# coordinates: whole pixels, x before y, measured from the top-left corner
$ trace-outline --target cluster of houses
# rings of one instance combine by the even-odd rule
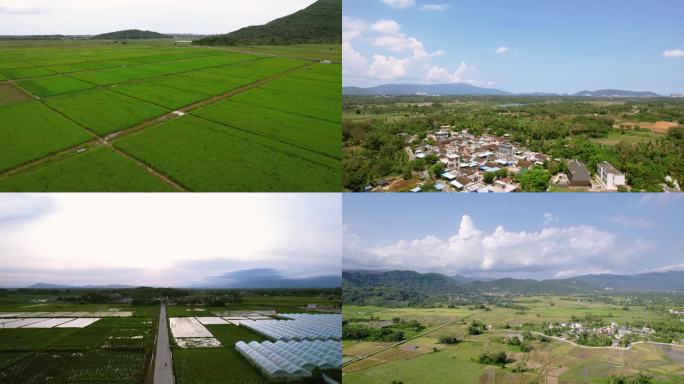
[[[583,334],[604,335],[612,337],[613,341],[612,346],[616,347],[620,346],[620,340],[627,335],[632,335],[641,338],[647,338],[651,335],[656,333],[654,329],[647,327],[634,327],[620,326],[615,322],[611,322],[610,325],[594,328],[586,327],[580,323],[565,323],[549,324],[548,329],[559,329],[566,335],[572,337]]]
[[[457,131],[451,126],[442,126],[439,131],[428,133],[424,140],[416,145],[417,136],[408,137],[406,150],[410,160],[427,158],[435,155],[444,166],[445,170],[434,184],[437,191],[486,193],[493,192],[515,192],[520,188],[519,184],[507,176],[496,179],[490,183],[485,183],[485,174],[506,170],[508,174],[522,174],[536,166],[543,166],[549,161],[562,161],[562,159],[551,159],[546,154],[530,151],[516,143],[512,142],[508,134],[501,136],[486,135],[476,136],[465,130]],[[597,164],[597,176],[593,184],[591,174],[584,164],[576,160],[569,160],[567,164],[569,171],[567,175],[562,174],[553,181],[560,186],[581,187],[608,190],[617,190],[619,186],[625,186],[625,176],[609,163],[605,162]],[[423,180],[431,179],[428,171],[422,171],[417,175]],[[411,192],[420,192],[422,188],[416,187]],[[382,180],[380,187],[388,181]]]

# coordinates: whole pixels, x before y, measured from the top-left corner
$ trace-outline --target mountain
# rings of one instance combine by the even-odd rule
[[[121,40],[138,39],[136,40],[145,39],[169,39],[173,37],[168,35],[167,35],[156,32],[150,31],[144,31],[136,29],[129,29],[131,30],[126,30],[107,33],[98,35],[91,37],[91,39],[100,40]]]
[[[625,90],[606,89],[602,90],[590,91],[584,90],[576,93],[571,96],[586,97],[606,97],[629,98],[643,98],[664,97],[660,95],[652,92],[646,91],[633,91]]]
[[[537,92],[516,94],[501,90],[492,88],[486,88],[474,86],[466,83],[453,83],[449,84],[388,84],[365,88],[351,86],[342,88],[343,95],[358,96],[392,95],[403,96],[414,95],[437,96],[523,96],[540,96],[538,97],[555,96],[593,97],[600,98],[608,97],[623,98],[645,98],[664,97],[653,92],[643,91],[615,90],[608,89],[604,90],[590,91],[584,90],[571,95],[562,95],[554,93]]]
[[[136,288],[135,286],[121,285],[116,284],[102,285],[94,285],[78,286],[66,285],[47,283],[35,283],[25,288],[29,289],[125,289]]]
[[[295,13],[272,21],[264,25],[258,26],[250,26],[227,34],[211,36],[192,42],[197,45],[227,45],[231,46],[242,45],[279,45],[317,43],[330,43],[334,44],[341,43],[342,29],[341,21],[342,15],[342,0],[319,0],[310,6]]]
[[[367,96],[376,95],[422,95],[439,96],[462,95],[511,95],[511,93],[496,89],[490,88],[484,88],[465,83],[451,83],[449,84],[386,84],[368,88],[352,87],[343,87],[342,91],[343,95],[363,95]]]
[[[216,289],[225,288],[263,289],[290,288],[338,288],[342,285],[340,275],[323,276],[296,279],[278,278],[243,280],[238,282],[224,281],[219,280],[212,282],[199,285],[196,288],[212,288]]]
[[[586,275],[563,279],[551,279],[543,280],[506,278],[487,280],[464,279],[460,276],[452,277],[434,273],[423,274],[412,271],[343,271],[343,287],[346,291],[363,290],[366,295],[374,291],[381,294],[383,290],[406,291],[419,293],[425,295],[435,295],[453,293],[486,293],[535,294],[547,293],[564,294],[602,292],[634,292],[677,291],[684,292],[684,271],[676,271],[661,273],[652,273],[629,275]]]

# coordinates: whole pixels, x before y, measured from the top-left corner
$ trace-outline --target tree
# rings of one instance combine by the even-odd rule
[[[432,177],[437,177],[443,173],[444,173],[445,167],[443,163],[442,162],[438,162],[436,163],[430,167],[430,173],[434,176]]]
[[[545,192],[548,188],[551,175],[547,170],[539,168],[535,168],[526,172],[520,177],[520,181],[521,189],[526,192]]]

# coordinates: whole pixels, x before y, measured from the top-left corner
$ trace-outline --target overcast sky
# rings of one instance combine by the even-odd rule
[[[230,194],[0,194],[0,286],[20,287],[39,282],[75,285],[118,284],[164,286],[192,286],[208,282],[216,283],[217,276],[234,279],[268,275],[277,278],[292,279],[341,274],[341,197],[337,194]]]
[[[680,215],[672,213],[684,212],[684,194],[559,194],[546,194],[343,194],[343,268],[348,269],[393,269],[493,277],[534,278],[538,279],[604,273],[631,274],[654,271],[684,270],[684,240],[681,235]]]
[[[142,29],[165,33],[186,33],[209,34],[227,33],[246,26],[263,24],[275,19],[295,12],[312,4],[315,0],[119,0],[0,0],[0,35],[71,34],[80,34],[91,35],[126,29]]]
[[[574,93],[582,90],[611,89],[647,90],[663,94],[684,93],[684,27],[684,1],[678,0],[514,0],[345,0],[343,18],[344,85],[368,86],[390,83],[468,83],[479,86],[499,88],[511,92],[545,92]]]

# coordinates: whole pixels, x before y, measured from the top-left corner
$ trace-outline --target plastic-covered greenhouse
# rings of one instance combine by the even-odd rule
[[[285,314],[280,316],[282,316],[293,320],[270,320],[248,321],[241,321],[239,325],[247,327],[255,332],[274,340],[281,340],[285,341],[292,340],[341,340],[342,332],[342,319],[340,314],[324,314],[320,315],[302,314]]]
[[[296,341],[279,341],[274,342],[268,341],[260,343],[254,341],[247,343],[241,341],[235,344],[236,350],[255,366],[271,381],[290,381],[310,377],[315,368],[325,369],[341,369],[342,357],[341,342],[332,340]]]

